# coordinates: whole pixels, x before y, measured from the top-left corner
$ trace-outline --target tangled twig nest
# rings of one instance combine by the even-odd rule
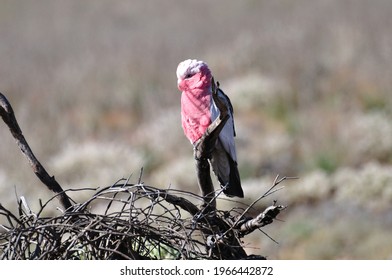
[[[56,217],[45,217],[41,215],[49,203],[44,204],[38,212],[34,213],[23,198],[19,200],[19,214],[14,215],[0,204],[0,215],[7,217],[8,225],[2,225],[2,233],[0,233],[0,259],[113,259],[232,259],[265,258],[261,256],[248,256],[241,245],[241,238],[255,229],[271,223],[284,207],[280,205],[272,205],[254,219],[248,217],[246,209],[233,208],[229,211],[206,212],[205,208],[199,209],[195,204],[204,202],[203,198],[187,192],[175,190],[163,190],[141,184],[131,184],[124,179],[111,186],[95,190],[91,198],[80,204],[76,204],[69,210]],[[77,192],[82,192],[87,190],[73,190]]]

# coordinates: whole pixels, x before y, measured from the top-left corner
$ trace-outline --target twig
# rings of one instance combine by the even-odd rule
[[[0,233],[0,259],[122,259],[126,258],[137,259],[170,258],[195,259],[243,259],[255,256],[248,256],[242,246],[241,238],[253,231],[272,222],[282,209],[281,206],[272,206],[266,209],[262,214],[255,218],[244,217],[236,228],[232,226],[236,216],[231,215],[239,211],[235,208],[229,211],[223,211],[217,210],[211,213],[199,208],[184,196],[191,196],[199,201],[204,201],[201,197],[185,191],[161,189],[141,184],[130,184],[127,179],[121,179],[111,186],[97,189],[90,199],[83,203],[74,207],[57,217],[47,218],[39,217],[43,209],[36,214],[20,210],[20,219],[13,216],[11,212],[3,209],[0,214],[14,218],[19,224],[13,221],[11,225],[6,232]],[[99,214],[94,213],[94,205],[101,205],[105,207],[98,207]],[[90,189],[66,191],[90,191]],[[41,207],[47,207],[48,203],[43,203]],[[20,202],[19,209],[24,207]],[[88,211],[86,206],[91,204]]]
[[[62,206],[66,209],[72,208],[72,204],[69,198],[60,185],[55,179],[54,176],[50,176],[35,156],[27,142],[20,128],[16,119],[12,108],[6,97],[0,93],[0,114],[3,120],[9,128],[17,144],[21,151],[28,160],[31,167],[38,178],[53,192],[57,194],[60,202]]]
[[[261,227],[263,227],[273,222],[273,221],[276,217],[282,210],[286,209],[286,206],[278,205],[273,205],[268,207],[261,213],[256,217],[252,219],[248,220],[240,225],[236,225],[242,233],[244,235],[246,235]]]
[[[277,175],[271,187],[263,194],[257,199],[250,204],[245,210],[237,219],[238,220],[234,223],[233,227],[236,227],[238,224],[249,211],[252,207],[262,199],[271,194],[274,188],[278,185],[285,180],[290,179],[295,179],[298,177],[286,177],[286,176],[279,179],[279,175]]]

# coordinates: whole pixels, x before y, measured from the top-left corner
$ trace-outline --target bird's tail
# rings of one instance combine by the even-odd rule
[[[229,182],[223,188],[223,193],[228,196],[231,197],[235,196],[238,197],[243,198],[244,196],[243,190],[241,184],[237,163],[229,156],[228,156],[230,167]]]

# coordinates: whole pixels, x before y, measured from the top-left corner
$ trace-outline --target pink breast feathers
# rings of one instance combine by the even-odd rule
[[[210,102],[211,95],[209,93],[202,96],[195,97],[194,95],[183,92],[181,99],[181,105],[182,110],[181,114],[182,118],[182,124],[185,134],[192,144],[196,142],[205,132],[208,127],[211,123]]]

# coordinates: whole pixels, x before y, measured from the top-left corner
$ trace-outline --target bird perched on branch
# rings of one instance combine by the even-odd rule
[[[211,123],[219,116],[220,112],[212,97],[212,75],[210,70],[206,63],[202,61],[188,59],[180,63],[177,68],[177,84],[180,91],[182,91],[181,102],[181,112],[182,126],[185,134],[190,141],[194,146],[203,135]],[[224,193],[228,196],[244,197],[237,165],[237,158],[234,138],[235,132],[233,114],[233,109],[229,99],[222,90],[218,89],[218,98],[224,102],[228,109],[229,118],[220,133],[218,139],[212,152],[210,160],[212,168],[220,183]]]

